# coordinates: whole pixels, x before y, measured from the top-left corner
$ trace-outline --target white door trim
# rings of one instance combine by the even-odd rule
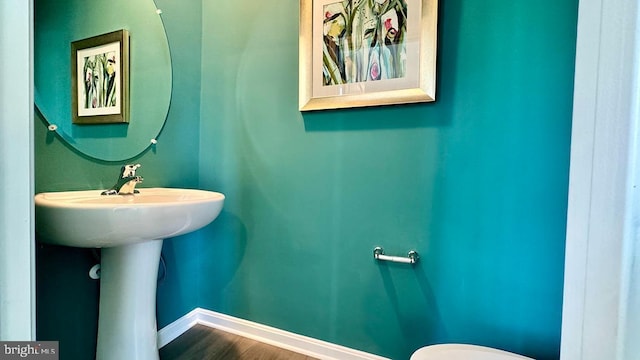
[[[561,360],[632,359],[624,355],[634,346],[632,341],[626,341],[629,316],[631,275],[634,243],[637,232],[633,223],[638,215],[638,197],[635,193],[637,152],[638,100],[640,94],[638,88],[638,6],[636,1],[622,0],[581,0],[579,11],[575,82],[568,217],[567,228]]]
[[[0,262],[0,340],[26,340],[35,339],[35,255],[33,201],[33,89],[32,65],[33,0],[2,0],[0,4],[0,179]]]

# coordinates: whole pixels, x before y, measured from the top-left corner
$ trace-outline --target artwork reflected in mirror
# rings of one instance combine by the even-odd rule
[[[72,110],[72,119],[75,124],[129,123],[129,33],[125,29],[72,42],[71,46]]]

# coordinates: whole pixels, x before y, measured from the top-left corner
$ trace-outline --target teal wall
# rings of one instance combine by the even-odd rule
[[[559,358],[574,55],[578,0],[544,0],[533,2],[494,0],[479,2],[452,0],[440,1],[437,99],[436,103],[305,113],[297,112],[298,62],[298,0],[180,2],[160,1],[174,63],[174,88],[169,118],[157,148],[140,157],[143,186],[197,187],[226,193],[225,210],[213,224],[182,239],[166,241],[163,251],[168,271],[158,290],[158,321],[161,328],[197,306],[396,359],[406,359],[419,346],[442,342],[466,342],[506,349],[543,360]],[[84,275],[93,261],[91,251],[40,246],[38,261],[38,338],[91,341],[92,334],[81,329],[95,327],[97,285]],[[87,159],[49,137],[42,122],[36,121],[36,191],[108,187],[119,165]],[[372,260],[372,249],[379,244],[390,254],[403,254],[413,248],[422,255],[418,266],[379,264]],[[63,324],[60,319],[79,308],[87,311]]]
[[[395,359],[405,359],[419,346],[441,342],[467,342],[503,348],[541,359],[555,359],[559,356],[565,223],[567,196],[577,0],[510,1],[440,1],[437,103],[308,113],[298,113],[298,0],[242,1],[232,2],[203,1],[202,96],[200,155],[200,186],[227,194],[223,215],[202,233],[200,253],[204,278],[200,285],[200,306]],[[413,248],[423,256],[416,267],[378,264],[372,260],[372,249],[378,244],[391,254],[405,254]]]

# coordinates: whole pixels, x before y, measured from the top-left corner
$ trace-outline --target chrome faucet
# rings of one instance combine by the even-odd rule
[[[138,193],[140,192],[134,188],[139,183],[143,181],[143,177],[135,175],[136,171],[142,165],[138,164],[126,164],[121,169],[121,174],[118,178],[116,184],[109,189],[101,193],[101,195],[122,195]]]

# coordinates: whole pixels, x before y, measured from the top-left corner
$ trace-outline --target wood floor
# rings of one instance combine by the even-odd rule
[[[201,325],[196,325],[173,341],[160,349],[160,360],[166,360],[317,360],[317,359],[250,339]]]

